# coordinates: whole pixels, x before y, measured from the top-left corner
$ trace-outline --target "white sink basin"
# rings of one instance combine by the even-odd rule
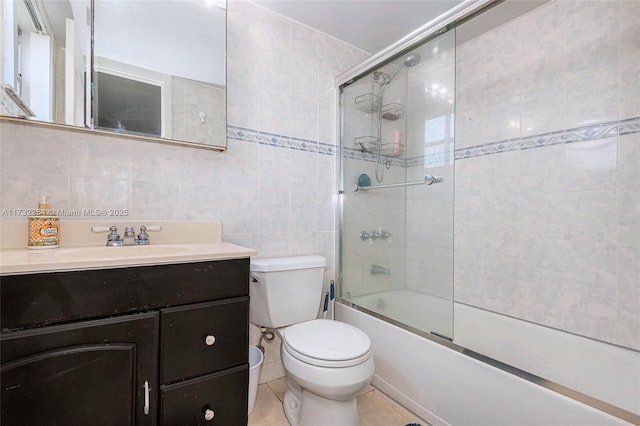
[[[95,258],[113,259],[124,258],[152,257],[165,256],[169,256],[186,252],[190,250],[189,245],[166,245],[128,246],[119,246],[107,247],[109,246],[93,247],[63,248],[54,251],[56,256],[62,258],[67,257],[76,259]]]

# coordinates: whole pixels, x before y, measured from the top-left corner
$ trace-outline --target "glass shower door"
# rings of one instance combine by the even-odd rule
[[[391,321],[426,334],[430,333],[451,339],[453,335],[453,222],[455,50],[455,31],[450,31],[428,41],[341,88],[342,124],[342,168],[343,190],[341,236],[341,297],[354,305]]]

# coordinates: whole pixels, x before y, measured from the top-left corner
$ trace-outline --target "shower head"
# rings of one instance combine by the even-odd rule
[[[407,67],[412,67],[420,63],[421,58],[419,54],[417,53],[410,53],[410,54],[406,56],[403,62],[403,64]]]
[[[412,67],[418,65],[421,59],[420,55],[414,52],[407,55],[403,60],[403,65],[404,66],[399,66],[390,73],[392,74],[383,74],[383,80],[382,85],[388,85],[395,76],[403,67],[408,67],[406,68]]]

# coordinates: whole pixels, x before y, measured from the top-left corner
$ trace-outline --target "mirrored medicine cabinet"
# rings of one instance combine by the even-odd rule
[[[1,7],[0,62],[1,83],[0,98],[0,115],[35,122],[44,122],[142,137],[221,149],[226,146],[226,0],[6,0]]]

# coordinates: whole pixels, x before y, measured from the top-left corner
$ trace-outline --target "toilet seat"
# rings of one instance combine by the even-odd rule
[[[282,332],[283,347],[293,357],[305,363],[322,367],[336,368],[353,366],[365,362],[371,355],[371,342],[367,335],[356,327],[339,321],[317,319],[289,326]]]

